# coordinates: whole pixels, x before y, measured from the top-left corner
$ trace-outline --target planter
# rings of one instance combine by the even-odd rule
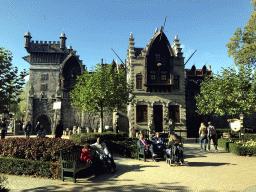
[[[227,132],[223,132],[223,137],[224,139],[229,138],[227,139],[231,138],[230,133]]]

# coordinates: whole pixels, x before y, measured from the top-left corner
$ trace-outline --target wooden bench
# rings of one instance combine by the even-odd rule
[[[86,162],[81,162],[80,158],[81,154],[81,149],[78,148],[73,151],[68,151],[70,152],[65,151],[61,151],[60,153],[61,167],[61,180],[64,181],[64,179],[69,179],[73,180],[74,183],[76,183],[77,173],[80,171],[88,168],[92,166],[85,163]],[[70,175],[66,176],[67,172]]]
[[[140,160],[140,159],[144,160],[145,163],[146,161],[146,153],[145,148],[141,148],[140,149],[137,145],[138,160]],[[141,153],[141,149],[144,151],[142,152]]]

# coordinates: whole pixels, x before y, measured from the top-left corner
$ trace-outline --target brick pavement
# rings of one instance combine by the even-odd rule
[[[118,170],[113,174],[103,174],[97,177],[91,176],[87,176],[82,178],[78,178],[76,185],[71,181],[66,180],[63,182],[59,180],[55,180],[40,178],[31,178],[27,176],[19,176],[5,175],[8,177],[9,181],[8,187],[13,191],[21,192],[32,191],[72,191],[76,192],[81,191],[170,191],[205,191],[209,192],[218,191],[256,191],[256,157],[241,157],[224,151],[220,148],[218,153],[210,152],[199,152],[199,144],[193,139],[186,139],[184,146],[185,161],[188,162],[188,166],[173,166],[169,167],[165,161],[153,162],[149,159],[145,162],[118,156],[114,157]]]

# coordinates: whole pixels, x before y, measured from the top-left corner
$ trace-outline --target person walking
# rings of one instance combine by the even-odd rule
[[[59,120],[55,130],[55,138],[61,138],[63,134],[63,125],[61,124],[61,120]]]
[[[35,126],[36,135],[38,135],[38,132],[40,128],[40,122],[38,120],[36,127]]]
[[[21,122],[20,120],[20,132],[22,132],[23,124],[22,120]]]
[[[208,150],[210,151],[211,140],[213,140],[214,145],[215,149],[215,152],[219,151],[217,149],[217,144],[216,131],[215,127],[210,123],[212,122],[208,122],[208,128],[207,126],[208,135],[207,133],[208,143]]]
[[[5,134],[6,124],[4,120],[2,120],[1,127],[1,139],[5,139]]]
[[[207,143],[207,129],[203,122],[202,122],[200,127],[199,129],[200,143],[200,149],[201,147],[200,151],[202,151],[203,149],[202,142],[204,142],[204,147],[204,151],[206,151]]]
[[[27,121],[27,123],[25,127],[25,134],[26,138],[30,136],[30,133],[32,126],[30,122],[31,121]]]

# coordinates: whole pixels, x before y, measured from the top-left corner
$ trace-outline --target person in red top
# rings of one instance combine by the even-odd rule
[[[92,160],[93,158],[90,153],[90,149],[89,151],[90,147],[90,144],[86,143],[83,149],[82,148],[81,156],[80,158],[82,162],[86,162],[88,164],[92,164]]]

